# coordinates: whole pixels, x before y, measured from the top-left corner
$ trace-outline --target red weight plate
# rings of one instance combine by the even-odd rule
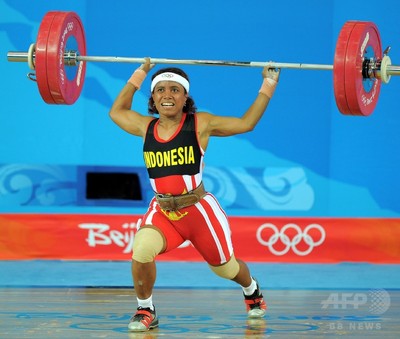
[[[345,87],[345,69],[346,53],[350,36],[352,31],[355,26],[357,22],[355,21],[347,21],[343,26],[339,34],[336,46],[335,52],[333,73],[334,87],[334,91],[336,103],[339,110],[342,114],[351,114],[347,101]]]
[[[48,38],[53,20],[57,12],[48,12],[44,17],[40,25],[38,33],[36,42],[35,55],[35,62],[36,78],[40,94],[45,102],[51,104],[55,103],[52,96],[48,85],[47,64],[47,46]]]
[[[346,52],[345,71],[345,85],[347,102],[352,115],[358,115],[367,116],[372,113],[377,103],[380,91],[381,79],[364,79],[362,73],[363,61],[366,59],[382,59],[382,50],[379,32],[375,24],[371,22],[358,22],[352,31],[349,40],[348,47]]]
[[[86,50],[85,35],[82,23],[78,15],[73,12],[58,12],[53,21],[47,44],[47,58],[48,80],[49,88],[52,96],[56,104],[72,104],[78,99],[83,87],[86,68],[86,62],[78,62],[76,66],[64,66],[64,52],[70,50],[76,51],[80,55],[86,55]]]

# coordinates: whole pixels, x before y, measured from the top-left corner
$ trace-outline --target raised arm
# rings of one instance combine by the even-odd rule
[[[140,66],[132,75],[115,100],[110,110],[109,114],[112,120],[121,128],[131,134],[138,136],[145,136],[147,125],[153,118],[149,116],[145,116],[131,109],[134,95],[140,87],[148,72],[155,65],[151,64],[148,58],[146,63]]]
[[[242,117],[228,117],[220,116],[204,113],[199,114],[201,122],[202,128],[201,134],[206,138],[209,136],[229,136],[252,131],[264,113],[272,97],[280,75],[280,70],[265,67],[262,72],[264,80],[257,96],[254,101]]]

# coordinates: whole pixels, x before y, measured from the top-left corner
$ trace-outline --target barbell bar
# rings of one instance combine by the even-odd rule
[[[380,35],[377,27],[373,22],[355,21],[348,21],[343,25],[337,41],[333,65],[325,64],[290,63],[246,61],[197,60],[183,59],[150,58],[152,63],[159,64],[174,64],[220,66],[267,67],[280,69],[325,70],[333,71],[333,77],[335,98],[339,111],[346,115],[360,115],[367,116],[371,114],[376,106],[380,91],[381,83],[388,83],[392,75],[396,76],[400,75],[400,66],[392,65],[389,55],[390,46],[382,53]],[[7,59],[11,62],[27,62],[30,68],[37,72],[28,74],[30,79],[37,81],[40,94],[45,102],[51,104],[73,104],[79,97],[83,87],[87,62],[140,63],[145,63],[145,58],[109,56],[86,56],[86,45],[84,28],[78,15],[74,12],[51,11],[45,15],[40,25],[36,43],[31,44],[27,52],[7,52]]]
[[[151,58],[151,62],[155,64],[171,64],[194,65],[219,66],[231,66],[254,67],[261,67],[270,66],[271,68],[288,69],[322,70],[333,70],[333,65],[323,64],[288,63],[267,62],[251,61],[233,61],[211,60],[179,59],[157,58]],[[68,66],[76,66],[78,62],[99,62],[122,63],[144,63],[147,58],[133,57],[105,56],[82,56],[77,54],[76,51],[66,51],[64,54],[64,64]],[[25,52],[14,52],[12,51],[7,53],[7,59],[11,62],[28,62],[28,58],[33,58],[33,64],[35,59],[34,49],[32,54]]]
[[[314,70],[323,70],[332,71],[335,66],[328,64],[289,63],[273,62],[247,61],[235,61],[213,60],[180,59],[159,58],[151,58],[151,62],[155,64],[171,64],[194,65],[217,66],[231,66],[254,67],[268,67],[279,69],[291,69]],[[142,57],[97,56],[82,56],[77,54],[76,51],[66,51],[64,54],[64,64],[68,66],[76,66],[78,62],[132,63],[145,63],[146,58]],[[27,52],[19,52],[11,51],[7,53],[7,58],[9,62],[27,62],[31,61],[34,65],[35,59],[35,49],[32,49],[33,53],[31,55]],[[400,75],[400,66],[387,65],[386,70],[386,75]],[[380,71],[380,69],[376,69],[375,71]],[[34,60],[29,60],[31,58]]]

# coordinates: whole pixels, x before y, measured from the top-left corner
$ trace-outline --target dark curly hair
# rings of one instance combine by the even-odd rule
[[[171,72],[179,75],[183,77],[189,81],[189,77],[188,76],[182,69],[176,68],[164,68],[154,73],[151,79],[152,80],[158,75],[162,73],[169,72]],[[183,107],[183,111],[184,113],[193,114],[197,111],[197,108],[193,99],[189,96],[188,95],[185,106]],[[159,114],[159,113],[156,108],[152,96],[150,96],[148,103],[148,110],[150,114]],[[186,94],[186,89],[185,92]]]

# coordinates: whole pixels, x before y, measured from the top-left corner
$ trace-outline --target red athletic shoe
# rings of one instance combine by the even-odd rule
[[[261,318],[265,316],[266,312],[267,306],[263,298],[263,296],[259,288],[258,282],[256,280],[257,284],[257,288],[255,292],[251,295],[250,296],[244,295],[247,313],[248,313],[248,318]]]
[[[154,311],[149,308],[146,308],[138,307],[136,313],[132,316],[128,325],[128,327],[129,331],[140,332],[141,332],[158,327],[158,317],[157,317],[155,309],[154,310]]]

